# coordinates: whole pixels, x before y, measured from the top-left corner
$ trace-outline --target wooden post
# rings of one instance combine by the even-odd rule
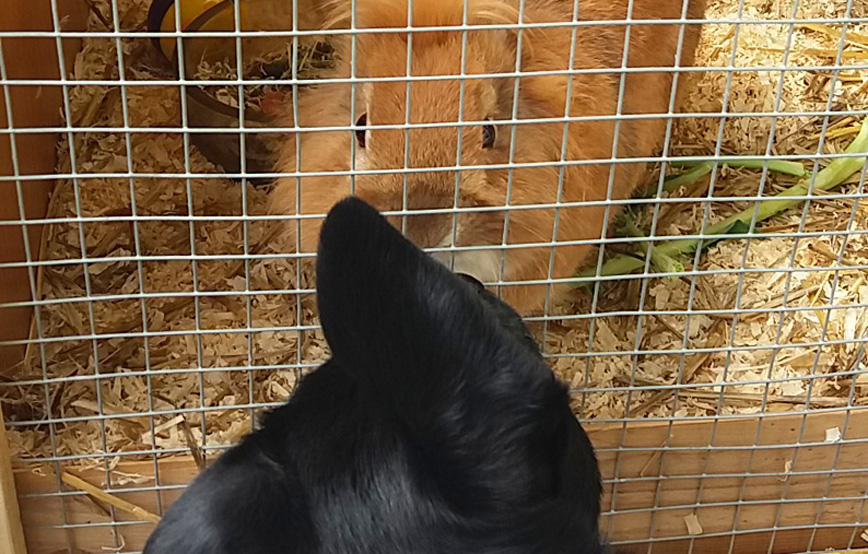
[[[26,554],[26,547],[13,474],[11,460],[11,455],[6,436],[4,419],[0,408],[0,552],[12,554]]]
[[[2,46],[7,78],[11,84],[0,88],[0,128],[10,127],[14,129],[56,127],[61,124],[62,91],[60,85],[31,86],[15,85],[14,80],[29,79],[60,80],[59,58],[54,37],[3,37]],[[0,134],[0,176],[14,175],[11,145],[14,139],[18,152],[18,171],[20,175],[51,175],[56,169],[57,135],[49,133]],[[35,2],[24,0],[0,0],[0,31],[8,33],[53,30],[50,2]],[[47,179],[21,181],[21,201],[26,219],[40,219],[45,216],[50,192],[54,186],[54,179]],[[0,304],[7,302],[24,302],[32,300],[28,270],[23,267],[0,268]],[[30,329],[31,308],[27,306],[0,307],[0,341],[26,339]],[[22,226],[6,225],[0,227],[0,262],[25,262],[25,244]],[[81,0],[57,0],[62,23],[60,31],[83,31],[88,13],[87,5]],[[11,221],[20,220],[18,190],[14,180],[0,181],[0,220]],[[11,377],[11,369],[23,358],[24,346],[0,346],[0,376]],[[65,61],[70,72],[80,45],[80,39],[62,38]],[[42,225],[29,225],[28,241],[33,258],[38,255]],[[12,122],[7,121],[7,103],[12,115]]]

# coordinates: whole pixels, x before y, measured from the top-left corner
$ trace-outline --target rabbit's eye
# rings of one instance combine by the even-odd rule
[[[483,128],[483,148],[489,148],[493,147],[495,140],[496,136],[495,127],[492,125],[485,125]]]
[[[363,129],[356,129],[355,132],[356,139],[358,144],[361,148],[365,148],[366,144],[366,129],[362,128]],[[356,123],[356,127],[365,127],[367,123],[367,118],[366,114],[362,114],[358,119]]]

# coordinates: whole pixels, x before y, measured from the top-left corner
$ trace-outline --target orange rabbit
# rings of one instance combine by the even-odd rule
[[[513,117],[514,77],[465,79],[463,114],[459,114],[461,86],[456,76],[462,73],[462,32],[454,30],[413,32],[409,74],[446,78],[412,81],[407,108],[407,81],[358,82],[354,100],[351,84],[320,84],[301,93],[298,103],[299,127],[362,126],[353,142],[353,131],[302,131],[284,147],[283,170],[308,172],[349,171],[354,156],[356,170],[415,170],[354,176],[354,193],[382,211],[428,210],[406,218],[407,237],[423,248],[477,246],[455,252],[454,269],[485,282],[500,282],[504,299],[523,315],[543,308],[547,294],[546,284],[507,284],[511,282],[567,278],[587,260],[594,247],[588,244],[550,244],[599,238],[607,225],[604,205],[580,205],[584,202],[606,200],[612,165],[615,171],[611,198],[628,198],[642,179],[645,163],[611,164],[616,127],[613,119],[571,121],[567,125],[565,154],[562,159],[563,122],[516,124],[496,124]],[[573,75],[568,97],[571,26],[524,29],[480,29],[467,32],[464,74],[472,75],[516,72],[516,50],[521,40],[520,71],[532,74],[519,77],[517,119],[612,116],[616,111],[625,37],[625,24],[577,26],[573,68],[598,71]],[[278,214],[325,214],[334,203],[351,192],[351,179],[345,175],[279,179],[271,195],[271,209]],[[405,77],[408,69],[408,33],[392,31],[357,34],[355,75],[360,78]],[[628,67],[671,67],[675,63],[680,24],[634,24],[630,25]],[[622,114],[667,114],[674,71],[626,73]],[[622,120],[618,133],[617,158],[650,157],[661,147],[666,121],[664,117]],[[356,28],[407,27],[407,0],[356,0]],[[461,26],[465,12],[465,0],[413,0],[413,27]],[[466,12],[468,25],[516,24],[519,18],[518,0],[469,0]],[[571,22],[573,15],[573,0],[526,0],[522,22]],[[627,0],[579,0],[579,20],[627,20]],[[682,18],[682,0],[633,0],[632,20]],[[295,221],[287,226],[293,246],[298,239],[304,252],[315,251],[321,219],[302,219],[299,238]],[[351,76],[350,37],[340,36],[337,47],[338,62],[331,78]],[[679,66],[692,65],[700,25],[686,24]],[[330,5],[332,27],[349,27],[351,1],[340,0]],[[465,121],[479,124],[462,128],[459,157],[459,125],[403,129],[376,126]],[[688,19],[703,18],[704,0],[686,0]],[[601,160],[597,163],[565,165],[561,187],[558,161],[563,160]],[[506,167],[473,169],[481,165],[510,164],[511,140],[515,140],[512,176]],[[457,205],[461,210],[457,216],[444,211]],[[562,74],[532,75],[558,69]],[[573,206],[553,208],[560,200]],[[392,224],[401,226],[401,217],[392,217]],[[353,100],[356,121],[350,120]],[[611,206],[609,220],[618,212]],[[436,256],[448,262],[448,253]]]

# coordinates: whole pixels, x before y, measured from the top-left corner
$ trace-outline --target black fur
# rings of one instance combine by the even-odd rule
[[[145,554],[350,554],[541,554],[556,553],[595,554],[603,551],[597,531],[601,488],[596,460],[589,440],[570,412],[566,387],[553,376],[517,314],[472,280],[460,278],[408,242],[372,208],[355,198],[336,204],[323,226],[317,264],[319,310],[324,331],[334,357],[304,379],[288,403],[267,415],[261,427],[205,470],[170,509],[147,543]]]

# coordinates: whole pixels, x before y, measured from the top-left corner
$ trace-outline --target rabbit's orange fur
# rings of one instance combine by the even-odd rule
[[[458,160],[458,126],[410,129],[406,163],[411,168],[470,166],[457,174],[460,208],[555,204],[559,199],[559,168],[556,164],[514,169],[510,188],[507,169],[471,169],[478,164],[509,164],[511,125],[498,126],[494,147],[483,149],[483,127],[464,127]],[[558,245],[550,269],[550,246],[497,249],[503,242],[504,210],[461,212],[457,217],[455,246],[493,246],[489,249],[464,250],[456,254],[454,268],[485,281],[521,281],[568,277],[590,256],[591,245]],[[615,115],[625,35],[624,24],[577,27],[574,68],[614,69],[610,72],[573,75],[568,114],[572,116]],[[405,165],[405,129],[378,129],[370,126],[406,123],[407,89],[405,81],[357,84],[355,115],[367,114],[368,131],[366,148],[356,148],[357,169],[402,169]],[[506,243],[512,245],[598,239],[608,225],[603,205],[559,208],[556,237],[554,208],[509,209]],[[284,171],[348,171],[352,152],[352,132],[300,132],[298,164],[295,140],[285,146]],[[271,198],[275,213],[296,214],[296,194],[301,198],[298,214],[325,214],[334,203],[351,192],[349,176],[279,179]],[[357,34],[356,73],[358,77],[395,77],[407,74],[407,36],[406,32]],[[416,76],[461,74],[462,34],[458,31],[413,33],[410,72]],[[487,30],[468,31],[465,74],[515,72],[517,30]],[[351,125],[351,85],[323,83],[301,94],[298,109],[300,128]],[[457,122],[459,118],[460,80],[413,81],[410,91],[409,123]],[[569,66],[571,27],[532,28],[522,32],[521,71],[565,70]],[[634,23],[630,28],[628,67],[666,67],[674,64],[680,26]],[[520,78],[517,119],[564,117],[569,76],[545,75]],[[508,78],[466,80],[463,121],[512,118],[514,79]],[[667,113],[673,79],[671,71],[626,73],[622,114]],[[515,163],[557,163],[561,158],[563,125],[557,122],[516,125]],[[566,160],[611,159],[616,122],[611,120],[570,121],[567,132]],[[408,210],[451,208],[455,202],[456,171],[432,171],[406,174]],[[612,164],[601,163],[565,166],[560,202],[605,200]],[[618,158],[651,156],[661,147],[666,119],[662,118],[622,120],[618,134]],[[405,175],[399,174],[356,175],[354,193],[383,211],[403,209]],[[451,214],[409,215],[406,227],[408,237],[422,247],[452,247],[453,218]],[[361,28],[404,27],[408,24],[406,0],[357,0],[356,25]],[[463,0],[413,0],[413,26],[461,25],[464,13]],[[468,8],[469,24],[518,22],[517,1],[472,0]],[[573,0],[525,0],[524,22],[572,21]],[[544,307],[546,284],[503,286],[504,299],[526,315]],[[627,0],[580,0],[580,20],[626,20]],[[682,0],[634,0],[632,19],[679,19],[682,12]],[[630,197],[643,175],[645,163],[615,164],[612,198]],[[684,25],[681,67],[692,64],[699,33],[698,24]],[[321,219],[303,219],[299,238],[303,252],[315,250]],[[349,37],[340,38],[336,77],[351,75]],[[348,26],[350,0],[335,1],[330,17],[335,28]],[[688,18],[703,17],[704,0],[689,0]],[[294,245],[296,224],[287,225]],[[501,254],[505,252],[505,273],[501,274]]]

